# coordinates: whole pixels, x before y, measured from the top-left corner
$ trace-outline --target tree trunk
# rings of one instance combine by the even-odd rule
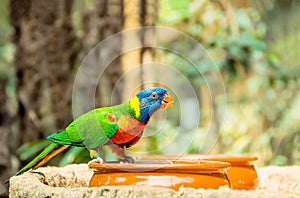
[[[83,45],[80,53],[82,60],[92,50],[98,50],[94,49],[100,42],[118,32],[122,31],[123,27],[124,14],[123,13],[123,0],[102,0],[100,1],[95,1],[95,4],[92,8],[84,3],[82,3],[83,16],[82,20],[83,24]],[[92,67],[95,65],[99,65],[99,61],[104,62],[100,59],[105,57],[104,53],[100,56],[99,54],[93,57],[92,55],[88,56],[89,61],[92,65],[86,68],[92,71],[84,71],[89,74],[87,79],[82,79],[85,83],[79,86],[81,94],[78,94],[80,98],[81,102],[88,96],[95,97],[95,104],[83,104],[79,111],[84,112],[91,110],[91,108],[104,106],[117,104],[121,102],[122,87],[118,87],[115,91],[118,95],[112,99],[111,94],[117,82],[120,78],[123,72],[122,68],[122,64],[119,58],[113,61],[107,68],[102,76],[98,76],[93,70],[99,66]],[[100,50],[108,54],[119,54],[121,49],[120,43],[122,38],[120,37],[118,43],[112,43],[109,47]],[[98,83],[98,87],[95,94],[92,88],[95,83]],[[99,77],[101,77],[100,82],[97,82]]]
[[[75,38],[70,18],[72,2],[72,0],[54,0],[50,1],[30,0],[10,0],[11,11],[10,16],[12,25],[14,29],[13,41],[16,47],[15,60],[15,64],[17,79],[17,96],[19,108],[18,113],[19,118],[20,140],[19,144],[39,139],[47,134],[52,133],[65,127],[72,119],[71,112],[71,92],[73,76],[73,64],[76,53],[75,44]]]
[[[110,36],[119,32],[123,31],[124,17],[124,4],[123,0],[104,0],[102,1],[98,1],[98,4],[96,6],[96,10],[99,22],[101,22],[98,28],[99,34],[99,42]],[[112,93],[113,89],[118,89],[114,91],[117,93],[116,97],[112,98],[112,105],[118,104],[122,102],[122,93],[123,87],[121,82],[120,85],[122,86],[115,87],[123,72],[122,67],[121,56],[111,63],[107,70],[107,75],[105,75],[107,83],[106,90],[101,90],[109,92],[107,93]],[[110,53],[120,54],[122,49],[120,45],[122,42],[122,37],[119,37],[118,42],[111,44],[111,48],[106,50]],[[111,96],[111,94],[108,95]]]
[[[8,194],[8,192],[4,183],[2,182],[4,181],[8,178],[9,178],[11,171],[11,154],[9,143],[10,132],[11,116],[8,109],[7,102],[7,96],[5,88],[6,80],[1,77],[3,76],[0,76],[0,105],[1,103],[0,110],[0,197]]]
[[[124,75],[124,86],[123,97],[128,99],[128,98],[135,88],[143,89],[145,81],[153,79],[153,71],[149,69],[148,70],[142,65],[148,62],[154,62],[155,49],[149,48],[142,48],[138,49],[133,49],[122,56],[123,68],[126,75]],[[151,1],[135,0],[124,0],[125,4],[124,9],[124,13],[126,17],[124,24],[124,29],[128,29],[147,26],[154,26],[158,17],[158,0]],[[146,31],[142,28],[138,35],[131,35],[123,39],[123,45],[124,49],[129,49],[127,48],[133,44],[143,46],[147,43],[147,39],[151,39],[155,38],[155,31]]]

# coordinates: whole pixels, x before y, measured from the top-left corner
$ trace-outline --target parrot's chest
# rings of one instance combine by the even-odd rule
[[[141,136],[143,131],[146,126],[145,124],[141,123],[135,119],[126,117],[122,117],[117,121],[119,126],[117,131],[116,132],[109,140],[116,144],[122,144],[127,143],[134,139],[134,138],[139,137]]]

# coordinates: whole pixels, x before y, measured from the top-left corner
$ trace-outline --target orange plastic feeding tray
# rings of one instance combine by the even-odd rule
[[[171,188],[177,190],[181,187],[202,188],[209,189],[207,188],[217,189],[222,186],[232,187],[231,186],[227,176],[227,171],[230,167],[230,164],[225,162],[219,162],[200,160],[202,161],[188,160],[139,160],[132,164],[108,163],[98,164],[100,163],[91,163],[90,168],[94,170],[94,174],[91,179],[89,185],[90,187],[109,186],[134,185],[141,186],[141,185]]]
[[[249,156],[245,156],[223,155],[208,155],[203,157],[203,159],[208,160],[210,160],[228,162],[231,164],[231,168],[229,169],[227,173],[233,189],[244,190],[252,190],[256,188],[258,184],[258,176],[253,163],[257,160],[257,157]]]
[[[251,190],[256,188],[258,184],[258,176],[253,163],[257,160],[257,157],[250,156],[230,155],[204,155],[190,154],[177,157],[179,156],[159,155],[152,155],[140,157],[139,159],[156,160],[170,159],[174,159],[195,160],[195,161],[202,160],[210,160],[214,161],[227,162],[231,164],[231,168],[227,172],[227,174],[233,189],[244,190]]]

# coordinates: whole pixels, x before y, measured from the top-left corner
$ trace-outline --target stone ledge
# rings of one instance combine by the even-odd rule
[[[154,197],[186,197],[200,197],[204,198],[217,197],[243,198],[262,197],[292,197],[300,197],[300,167],[295,166],[285,167],[271,167],[257,168],[260,181],[257,190],[249,191],[245,191],[231,190],[226,188],[222,188],[218,190],[212,190],[181,188],[178,192],[170,189],[165,188],[141,186],[120,186],[110,187],[88,188],[88,184],[93,172],[89,170],[86,164],[82,164],[78,165],[70,165],[63,168],[51,167],[46,167],[40,168],[30,173],[25,173],[19,176],[10,178],[9,197],[64,197],[68,198],[73,197]]]

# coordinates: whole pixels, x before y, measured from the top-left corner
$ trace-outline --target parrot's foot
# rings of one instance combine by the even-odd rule
[[[90,166],[91,163],[98,163],[103,164],[104,160],[100,157],[96,157],[98,158],[92,159],[92,160],[88,162],[88,166]]]
[[[135,163],[135,160],[130,156],[123,155],[125,156],[121,156],[123,157],[119,159],[120,163]]]

